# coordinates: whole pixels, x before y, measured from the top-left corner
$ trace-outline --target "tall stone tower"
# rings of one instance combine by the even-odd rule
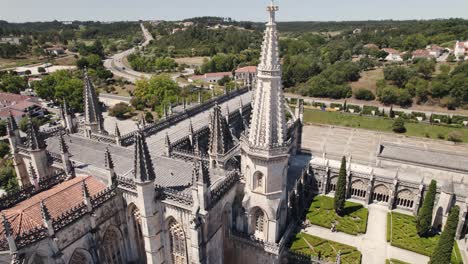
[[[261,54],[261,60],[258,66],[257,86],[254,93],[252,119],[248,135],[243,136],[241,143],[241,168],[245,181],[245,193],[243,201],[243,206],[247,215],[247,231],[260,239],[270,242],[276,242],[280,239],[286,223],[287,208],[286,203],[286,185],[290,143],[286,141],[286,122],[284,102],[285,102],[281,83],[281,68],[278,49],[278,39],[275,18],[275,13],[280,9],[272,3],[267,9],[269,16],[269,20],[266,26]]]

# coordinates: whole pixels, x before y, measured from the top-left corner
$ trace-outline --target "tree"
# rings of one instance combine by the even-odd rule
[[[463,134],[459,131],[452,131],[448,134],[447,139],[447,140],[457,143],[462,141]]]
[[[217,81],[218,85],[223,86],[227,83],[231,81],[231,78],[228,76],[224,76],[219,80]]]
[[[421,74],[425,79],[430,79],[432,75],[435,71],[436,62],[432,59],[421,59],[419,60],[418,60],[415,66],[417,72]]]
[[[444,229],[440,237],[437,245],[433,252],[429,262],[429,264],[451,263],[451,257],[453,249],[455,237],[459,219],[459,206],[454,206],[451,210]]]
[[[392,126],[392,130],[396,133],[405,133],[406,131],[404,120],[402,117],[398,117],[394,122]]]
[[[6,157],[4,156],[8,154],[9,154],[10,150],[9,144],[5,142],[1,141],[3,142],[0,142],[0,158]]]
[[[372,91],[362,88],[361,88],[357,90],[355,94],[356,99],[370,101],[375,99],[375,97]]]
[[[38,73],[42,74],[46,73],[46,69],[43,67],[38,67],[37,71],[38,69]]]
[[[428,235],[431,229],[432,217],[433,209],[435,200],[437,184],[436,180],[432,180],[429,186],[428,191],[424,199],[422,207],[419,210],[416,221],[416,227],[418,235],[424,237]]]
[[[344,210],[346,198],[346,159],[343,155],[341,165],[339,173],[338,180],[336,185],[336,189],[334,197],[334,208],[336,213],[341,216],[344,214]]]
[[[154,122],[154,118],[152,113],[150,112],[146,112],[145,115],[145,121],[148,123],[152,123]]]
[[[19,188],[18,183],[16,178],[16,174],[14,169],[12,165],[11,167],[11,162],[7,162],[6,166],[0,167],[0,187],[6,191],[7,193],[11,193],[15,191]]]
[[[0,137],[1,137],[5,136],[7,132],[6,128],[6,124],[7,125],[5,120],[0,120]]]
[[[393,106],[391,106],[389,112],[389,116],[390,118],[394,118],[395,116],[395,114],[393,110]]]
[[[121,103],[118,103],[113,107],[109,109],[109,115],[115,117],[119,119],[123,119],[127,113],[131,112],[132,108],[127,104],[123,102],[119,102]]]
[[[30,75],[32,74],[31,69],[30,71],[29,69],[25,71],[25,75],[29,76]]]
[[[155,76],[151,77],[148,81],[147,79],[138,80],[135,85],[136,85],[134,96],[140,99],[139,100],[138,103],[144,102],[145,105],[149,107],[154,108],[161,105],[168,105],[175,102],[177,96],[180,96],[181,90],[177,83],[173,81],[169,75],[165,74]]]
[[[410,69],[407,68],[403,66],[389,66],[384,69],[384,76],[385,80],[387,80],[391,81],[397,86],[400,88],[403,88],[409,79],[413,76],[414,76],[414,72]]]

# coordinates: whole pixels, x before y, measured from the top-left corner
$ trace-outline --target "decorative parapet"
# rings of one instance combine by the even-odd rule
[[[191,196],[191,195],[175,190],[170,188],[166,188],[159,186],[155,187],[160,194],[162,199],[165,199],[177,202],[182,204],[191,206],[193,204],[193,200]]]
[[[60,230],[83,216],[87,213],[87,208],[84,202],[68,210],[63,214],[53,220],[53,229],[56,231]]]
[[[280,252],[280,248],[278,244],[265,241],[262,240],[256,237],[252,234],[243,233],[236,230],[231,230],[231,237],[240,242],[248,245],[262,249],[268,253],[279,256]]]
[[[200,153],[199,155],[196,154],[192,151],[183,150],[179,149],[174,149],[173,151],[172,149],[171,157],[173,158],[180,159],[186,161],[190,161],[192,162],[200,158],[201,156],[201,159],[207,161],[208,159],[208,157],[204,154]]]
[[[59,126],[53,128],[41,131],[41,135],[45,138],[47,138],[59,135],[61,133],[63,133],[64,129],[63,127]]]
[[[184,120],[208,109],[215,105],[217,103],[222,103],[230,99],[243,94],[249,91],[247,87],[242,88],[227,94],[224,94],[215,98],[209,100],[202,104],[198,104],[186,109],[186,111],[174,114],[170,116],[155,123],[145,126],[143,129],[145,136],[149,136],[153,135],[162,130],[168,127],[176,124]],[[121,136],[121,146],[127,146],[133,144],[134,137],[135,131],[134,131]]]
[[[61,172],[57,174],[46,178],[40,178],[39,185],[39,190],[35,190],[33,185],[29,185],[22,188],[16,192],[2,196],[0,199],[0,210],[12,207],[12,206],[29,198],[37,193],[48,189],[57,184],[66,180],[66,176],[64,172]]]
[[[93,133],[92,135],[91,133],[91,139],[101,142],[109,143],[114,144],[116,144],[117,143],[114,135],[109,135]]]
[[[47,237],[48,237],[48,231],[46,227],[45,226],[41,226],[33,229],[15,238],[15,242],[18,249],[21,249],[29,245],[39,241]]]
[[[263,156],[269,157],[276,156],[277,156],[288,154],[291,146],[291,139],[290,139],[283,144],[279,145],[273,145],[266,148],[259,147],[253,146],[249,143],[249,139],[245,133],[244,132],[241,136],[241,144],[242,144],[247,148],[245,148],[248,152]]]
[[[240,179],[238,171],[233,171],[229,172],[225,180],[212,190],[211,191],[211,201],[210,208],[214,207],[214,206],[239,180]]]
[[[117,194],[116,189],[112,187],[110,187],[100,192],[93,197],[91,199],[91,203],[93,208],[96,208],[103,204],[109,200]]]
[[[119,176],[118,175],[117,180],[118,187],[122,187],[126,190],[130,190],[134,191],[136,190],[136,186],[135,183],[132,179],[124,177]]]

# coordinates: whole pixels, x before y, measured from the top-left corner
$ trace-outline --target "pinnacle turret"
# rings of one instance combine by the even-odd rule
[[[114,132],[115,136],[120,138],[121,137],[121,133],[117,123],[116,121],[115,126],[115,131]]]
[[[63,153],[68,153],[68,147],[64,139],[63,134],[64,133],[60,133],[59,138],[59,142],[60,152]]]
[[[37,173],[33,165],[32,166],[32,161],[31,163],[30,161],[28,170],[29,174],[30,179],[31,178],[33,182],[37,181],[38,177],[37,178]]]
[[[249,144],[257,148],[268,149],[279,146],[284,146],[286,139],[286,121],[284,105],[285,101],[282,88],[281,73],[281,68],[278,49],[278,40],[275,17],[275,13],[280,9],[272,3],[267,9],[269,13],[269,21],[266,26],[262,48],[260,64],[258,65],[257,88],[253,97],[253,104],[252,117],[249,132]]]
[[[229,150],[233,147],[233,141],[231,133],[230,133],[228,125],[225,119],[222,115],[220,105],[216,104],[213,110],[210,120],[210,143],[209,150],[211,155],[221,154],[225,154]]]
[[[105,167],[109,169],[114,169],[114,164],[112,159],[111,154],[108,148],[106,148],[105,153]]]
[[[99,105],[99,101],[94,87],[89,77],[86,68],[84,71],[84,91],[85,113],[85,124],[91,132],[96,133],[104,132],[103,119],[102,113]]]
[[[194,162],[193,177],[194,184],[197,183],[208,186],[212,185],[211,184],[209,173],[209,170],[205,163],[200,159],[198,159]]]
[[[28,116],[28,127],[29,125],[27,142],[30,150],[38,150],[45,149],[46,145],[44,141],[37,130],[32,121],[32,117]]]
[[[81,185],[82,189],[83,197],[85,200],[90,198],[91,197],[89,191],[89,190],[85,181],[86,180],[83,180]]]
[[[141,182],[146,182],[155,180],[155,176],[156,177],[153,165],[146,141],[142,131],[140,129],[135,135],[135,145],[134,168],[134,174],[136,181]]]

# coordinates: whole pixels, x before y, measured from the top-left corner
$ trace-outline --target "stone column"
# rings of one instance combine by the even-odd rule
[[[396,198],[398,187],[398,179],[395,179],[393,184],[393,188],[394,189],[390,190],[388,206],[388,209],[391,210],[393,209]]]
[[[371,177],[368,183],[368,185],[366,193],[365,202],[367,206],[370,202],[371,203],[373,193],[373,189],[375,178],[372,169],[371,173]]]
[[[424,190],[424,186],[423,181],[421,181],[418,192],[417,197],[416,195],[413,209],[413,215],[416,216],[418,212],[423,195]]]

